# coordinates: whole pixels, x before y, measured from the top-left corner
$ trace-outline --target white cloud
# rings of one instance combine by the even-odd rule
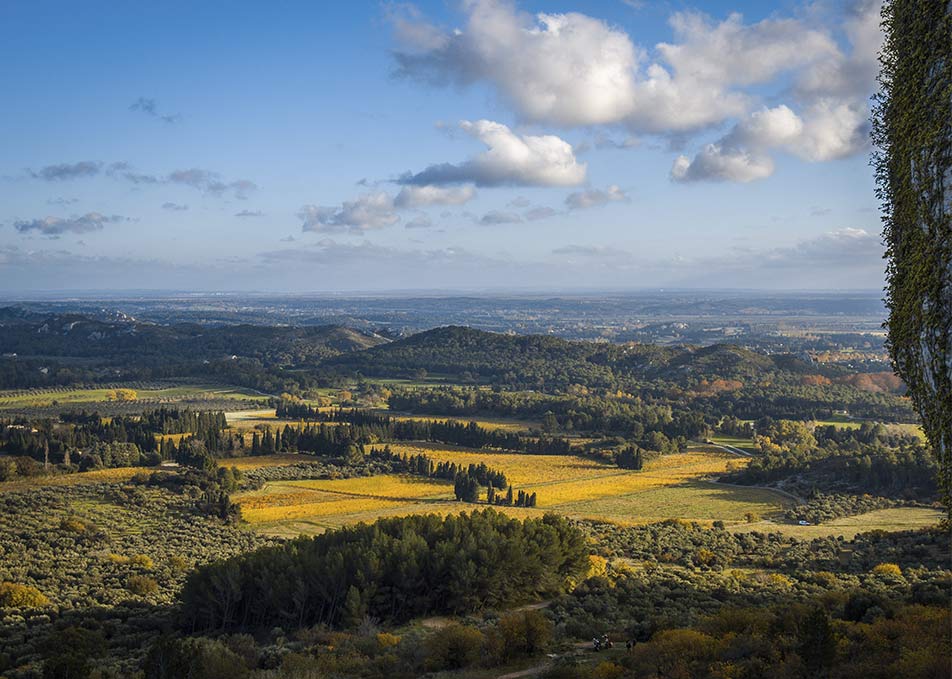
[[[807,108],[803,117],[804,124],[802,136],[788,145],[795,154],[809,161],[824,161],[847,157],[864,150],[868,146],[869,132],[869,110],[865,101],[842,101],[826,98],[818,101]]]
[[[394,200],[396,206],[402,208],[413,208],[437,205],[461,205],[473,199],[477,195],[474,187],[469,185],[457,187],[444,187],[428,185],[418,186],[410,185],[403,187]]]
[[[566,197],[565,202],[568,207],[573,210],[584,209],[604,205],[611,202],[628,201],[628,196],[618,185],[610,185],[605,190],[595,189],[571,193]]]
[[[692,12],[680,12],[673,15],[670,20],[677,42],[659,44],[657,48],[662,57],[679,77],[720,86],[761,84],[769,81],[777,75],[838,53],[837,45],[827,33],[811,29],[796,19],[768,19],[746,26],[740,14],[734,13],[722,22],[716,24],[703,14]]]
[[[675,160],[670,174],[675,181],[720,180],[745,182],[770,176],[775,166],[769,154],[773,150],[783,150],[809,162],[823,162],[847,157],[865,151],[869,142],[869,96],[874,87],[878,52],[884,38],[879,23],[881,0],[857,0],[848,9],[842,26],[852,50],[845,55],[839,47],[814,35],[804,36],[804,50],[812,56],[803,70],[798,74],[793,91],[801,106],[798,114],[785,104],[754,112],[736,124],[726,136],[703,147],[692,160],[683,155]],[[760,56],[769,62],[772,52],[768,50]],[[784,52],[773,50],[773,57],[780,58]],[[719,68],[731,59],[727,58],[713,68]],[[749,67],[757,69],[763,60]]]
[[[770,148],[794,145],[803,134],[804,123],[788,106],[781,105],[770,109],[766,108],[754,112],[746,119],[736,125],[727,135],[717,142],[705,145],[692,160],[682,155],[676,159],[671,171],[672,179],[683,182],[708,180],[717,181],[749,182],[770,176],[774,170],[774,162],[767,152]]]
[[[399,181],[408,185],[438,185],[470,183],[480,186],[573,186],[585,181],[586,163],[578,163],[571,145],[555,135],[517,135],[505,125],[487,120],[461,121],[460,128],[486,145],[488,150],[460,164],[445,163],[428,167],[419,173],[405,176]]]
[[[340,207],[324,207],[312,205],[304,205],[297,214],[302,221],[302,230],[314,232],[330,232],[349,231],[357,233],[369,230],[383,228],[397,223],[400,218],[395,212],[393,198],[384,192],[366,193],[351,201],[344,201]]]
[[[116,223],[126,221],[124,217],[117,215],[109,216],[94,212],[90,212],[80,216],[75,216],[68,218],[49,217],[24,221],[14,221],[14,227],[21,233],[27,234],[34,232],[44,236],[55,238],[67,233],[84,233],[102,230],[106,224]]]
[[[37,172],[30,172],[32,177],[49,181],[62,181],[95,176],[99,174],[103,163],[96,161],[81,161],[74,163],[64,163],[45,166]]]
[[[523,221],[521,217],[516,213],[497,210],[492,210],[481,217],[478,223],[485,225],[495,225],[513,223],[519,223]]]
[[[883,40],[878,18],[882,0],[850,0],[846,7],[825,13],[818,4],[798,18],[771,18],[747,24],[737,12],[718,22],[699,12],[677,12],[670,17],[673,40],[657,44],[653,50],[636,45],[625,31],[604,21],[578,13],[529,15],[503,0],[471,0],[463,4],[466,20],[461,30],[442,31],[416,12],[393,23],[403,46],[395,53],[399,74],[437,84],[487,82],[521,119],[532,123],[587,127],[624,126],[633,134],[663,134],[686,141],[689,134],[733,120],[731,133],[701,146],[694,159],[678,157],[671,176],[679,180],[753,181],[770,175],[775,170],[770,151],[782,150],[810,162],[828,161],[862,152],[868,146],[868,98],[875,84],[878,51]],[[790,100],[770,108],[756,108],[768,83]],[[445,165],[427,169],[445,182],[461,173],[465,166]],[[841,47],[833,35],[840,28],[848,48]]]
[[[439,41],[428,36],[429,47],[421,42],[411,51],[397,51],[399,73],[437,83],[452,82],[468,84],[481,80],[490,81],[526,120],[569,125],[587,125],[617,122],[629,112],[634,92],[634,73],[637,66],[636,50],[625,33],[611,28],[606,23],[581,14],[540,14],[535,18],[515,11],[509,3],[495,0],[479,0],[465,4],[468,20],[465,30],[445,33]]]
[[[770,156],[757,151],[752,151],[719,143],[712,143],[704,146],[692,160],[681,154],[674,162],[670,173],[673,180],[680,182],[707,181],[727,181],[744,183],[768,177],[774,172],[774,163]]]
[[[670,21],[677,41],[656,45],[657,60],[649,60],[649,50],[635,45],[626,32],[603,21],[578,13],[529,15],[500,0],[474,0],[464,5],[468,20],[464,29],[440,34],[434,26],[418,16],[394,25],[405,46],[395,54],[400,74],[435,84],[488,82],[521,117],[529,122],[573,126],[625,124],[634,132],[681,133],[701,129],[745,113],[750,97],[736,88],[766,82],[781,73],[806,66],[836,53],[836,44],[826,31],[812,29],[795,19],[771,19],[747,25],[737,13],[717,24],[700,13],[676,13]],[[421,37],[415,43],[407,29],[407,21],[419,21]]]

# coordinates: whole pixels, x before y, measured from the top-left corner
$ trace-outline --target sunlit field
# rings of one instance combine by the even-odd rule
[[[58,405],[94,405],[98,403],[116,403],[108,397],[117,389],[130,389],[136,392],[135,401],[160,402],[167,402],[205,400],[263,400],[267,397],[255,391],[236,387],[211,384],[172,384],[168,386],[151,384],[143,388],[132,384],[116,384],[108,388],[81,389],[65,388],[58,388],[30,390],[0,390],[0,410],[20,408],[46,407]]]
[[[387,415],[396,420],[403,421],[423,421],[442,420],[460,422],[467,424],[473,420],[482,428],[492,431],[504,431],[516,433],[526,432],[531,429],[541,429],[541,422],[535,421],[508,419],[483,419],[476,417],[454,416],[427,416],[402,414],[380,409],[377,413]]]
[[[864,514],[839,518],[819,525],[804,526],[789,524],[777,524],[766,522],[757,522],[750,524],[733,525],[732,530],[742,532],[751,530],[777,532],[794,537],[805,539],[829,536],[842,536],[846,539],[851,539],[857,534],[875,530],[890,531],[899,531],[920,529],[934,526],[945,518],[945,514],[937,509],[918,507],[899,507],[868,512]]]
[[[0,492],[30,488],[49,487],[56,487],[105,483],[117,483],[127,481],[140,472],[150,473],[155,471],[156,467],[120,467],[70,474],[44,475],[22,478],[12,481],[0,482]]]
[[[629,471],[583,458],[561,455],[525,455],[471,451],[438,444],[391,444],[391,449],[398,454],[425,454],[437,461],[452,461],[463,465],[483,463],[505,472],[515,489],[538,493],[537,508],[500,507],[500,511],[517,516],[538,515],[550,510],[576,518],[604,519],[621,523],[640,523],[669,518],[738,522],[750,515],[767,518],[776,517],[792,501],[774,491],[720,486],[708,480],[733,466],[747,461],[723,452],[703,450],[665,456],[649,461],[642,471]],[[451,482],[407,476],[381,475],[348,479],[267,482],[260,490],[239,494],[234,498],[242,505],[243,516],[257,531],[278,535],[319,532],[328,528],[389,516],[429,512],[442,513],[472,510],[480,505],[455,503]]]

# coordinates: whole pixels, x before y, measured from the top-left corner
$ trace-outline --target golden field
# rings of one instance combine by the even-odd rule
[[[483,462],[504,472],[516,489],[538,493],[538,508],[499,507],[508,514],[526,516],[555,511],[572,517],[610,520],[621,523],[641,523],[669,518],[685,518],[708,522],[718,520],[741,522],[748,513],[761,517],[775,517],[791,500],[769,490],[719,486],[710,478],[726,471],[729,465],[746,464],[746,460],[718,451],[700,450],[666,456],[650,461],[642,471],[628,471],[587,459],[562,455],[528,455],[482,452],[441,445],[421,444],[390,444],[393,452],[410,455],[424,453],[436,461],[452,461],[464,465]],[[262,489],[235,496],[242,506],[244,518],[261,532],[279,535],[320,532],[325,529],[388,516],[433,512],[442,514],[475,509],[481,506],[454,502],[451,482],[392,474],[349,479],[268,482]]]

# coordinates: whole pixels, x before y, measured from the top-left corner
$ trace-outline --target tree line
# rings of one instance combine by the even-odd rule
[[[369,526],[363,524],[247,553],[199,568],[188,579],[181,594],[183,625],[189,631],[257,629],[279,625],[294,629],[314,625],[355,625],[366,617],[398,622],[429,614],[466,614],[482,609],[515,605],[564,591],[567,579],[584,575],[589,561],[583,533],[557,515],[519,521],[489,509],[444,517],[429,515],[382,519]]]

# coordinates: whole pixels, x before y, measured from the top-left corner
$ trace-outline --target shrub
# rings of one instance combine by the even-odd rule
[[[188,569],[188,564],[186,560],[180,556],[174,555],[168,558],[168,562],[169,568],[175,573],[182,573]]]
[[[139,596],[146,596],[154,593],[158,591],[158,585],[156,581],[150,577],[139,575],[133,575],[128,578],[126,588],[132,593]]]
[[[36,608],[48,605],[50,603],[48,598],[37,589],[31,586],[10,582],[0,583],[0,607],[23,608]]]
[[[545,650],[551,640],[553,631],[553,625],[543,613],[537,610],[525,610],[511,613],[502,617],[498,622],[497,629],[502,639],[502,654],[506,659],[522,655],[533,655]]]
[[[604,577],[607,572],[607,560],[602,556],[591,554],[593,555],[589,555],[589,569],[586,577]]]
[[[138,554],[131,557],[129,560],[131,564],[146,570],[152,570],[154,566],[154,562],[149,556],[142,554]]]
[[[872,572],[877,575],[900,576],[902,575],[902,570],[897,564],[891,563],[880,563],[873,568]]]
[[[78,534],[82,534],[87,531],[87,527],[85,523],[76,517],[70,516],[63,518],[60,523],[60,529],[64,531]]]
[[[456,624],[452,624],[431,634],[426,640],[424,645],[427,655],[425,665],[430,670],[436,670],[459,669],[473,665],[479,660],[485,641],[483,634],[479,630],[472,627]]]
[[[382,650],[396,646],[400,641],[400,636],[385,632],[381,632],[376,635],[377,644]]]
[[[240,657],[220,641],[204,638],[191,638],[177,639],[169,637],[163,637],[154,644],[147,655],[144,666],[144,679],[243,679],[249,676],[249,670]]]

